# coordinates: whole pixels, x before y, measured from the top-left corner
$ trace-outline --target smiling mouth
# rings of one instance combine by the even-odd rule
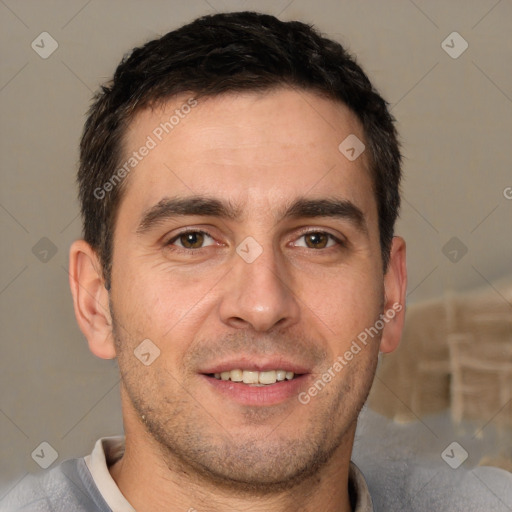
[[[230,381],[245,384],[251,386],[268,386],[280,382],[293,380],[301,376],[303,374],[295,374],[294,372],[282,370],[259,371],[236,369],[228,371],[224,371],[220,373],[205,374],[209,377],[224,381]]]

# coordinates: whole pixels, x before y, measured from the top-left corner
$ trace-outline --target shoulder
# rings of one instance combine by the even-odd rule
[[[9,491],[0,502],[0,512],[53,512],[86,511],[111,512],[96,488],[83,458],[68,460],[52,469],[36,475],[29,475],[24,478]]]
[[[450,412],[446,411],[429,417],[429,422],[441,436],[432,436],[433,431],[422,421],[405,424],[398,424],[366,408],[361,415],[353,451],[353,458],[365,477],[374,505],[374,511],[403,510],[409,512],[437,511],[442,512],[512,512],[512,473],[495,467],[473,465],[483,457],[469,435],[464,438],[464,432],[474,432],[471,424],[456,429],[452,422]],[[452,469],[442,454],[449,442],[456,438],[473,451],[468,459]]]
[[[471,469],[459,468],[455,470],[438,465],[422,465],[420,462],[389,460],[379,466],[360,464],[373,500],[375,512],[381,512],[389,510],[404,510],[422,512],[428,510],[439,512],[480,512],[484,511],[509,512],[512,504],[512,474],[502,469],[490,467],[478,467]]]

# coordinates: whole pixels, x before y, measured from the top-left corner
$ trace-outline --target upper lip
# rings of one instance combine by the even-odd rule
[[[281,370],[293,372],[296,374],[305,374],[311,372],[310,367],[305,364],[293,361],[284,357],[275,356],[271,357],[245,356],[240,356],[236,358],[227,359],[213,363],[201,369],[198,373],[209,374],[219,373],[236,369],[252,371],[261,371]]]

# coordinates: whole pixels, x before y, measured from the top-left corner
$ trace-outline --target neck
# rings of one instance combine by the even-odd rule
[[[108,469],[123,495],[138,512],[151,512],[165,510],[172,512],[184,511],[195,512],[203,510],[214,512],[224,512],[244,510],[250,511],[281,512],[303,511],[321,510],[325,512],[351,512],[348,488],[349,465],[356,424],[350,427],[339,446],[328,462],[324,465],[311,477],[289,488],[271,493],[241,491],[228,483],[215,482],[201,474],[183,460],[163,449],[146,430],[141,420],[136,415],[124,416],[126,440],[124,456]]]

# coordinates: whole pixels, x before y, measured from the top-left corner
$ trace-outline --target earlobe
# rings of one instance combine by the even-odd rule
[[[89,244],[82,240],[77,240],[71,246],[69,258],[69,279],[73,300],[76,319],[81,330],[87,339],[91,352],[100,358],[111,359],[116,356],[112,332],[112,321],[109,306],[109,295],[104,285],[104,281],[100,262],[96,253]]]
[[[389,353],[396,349],[399,345],[403,328],[405,316],[405,307],[407,283],[406,254],[406,249],[405,242],[402,237],[395,236],[392,241],[388,268],[384,278],[385,298],[384,313],[388,319],[382,334],[380,346],[380,351],[384,353]]]

